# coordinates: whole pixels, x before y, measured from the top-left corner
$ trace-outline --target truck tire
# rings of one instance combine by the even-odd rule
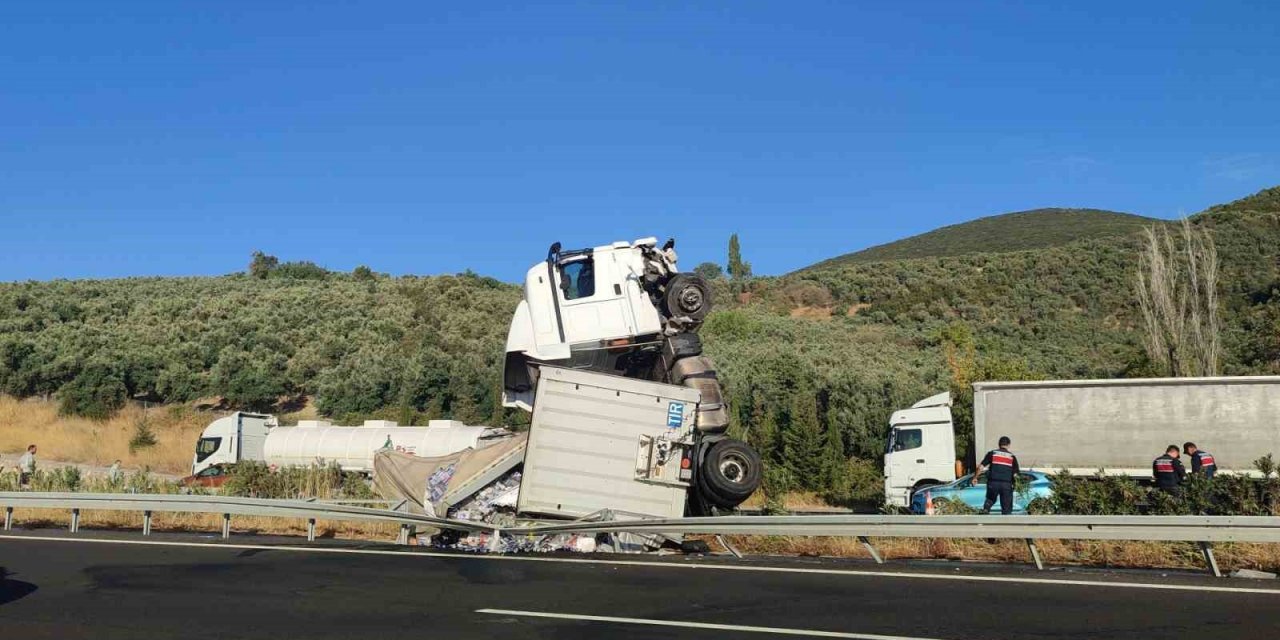
[[[667,284],[665,293],[663,297],[663,303],[668,316],[673,318],[686,317],[696,322],[702,321],[709,314],[712,304],[712,296],[709,286],[703,278],[694,274],[680,273],[671,278]]]
[[[752,495],[760,485],[762,478],[762,462],[757,452],[745,443],[730,438],[714,442],[706,452],[699,468],[698,483],[701,493],[706,501],[718,508],[731,509],[739,505]]]

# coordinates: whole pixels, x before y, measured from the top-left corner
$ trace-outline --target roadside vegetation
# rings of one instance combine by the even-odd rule
[[[209,278],[145,278],[0,284],[0,394],[0,450],[17,451],[34,440],[44,457],[109,463],[118,458],[161,471],[184,472],[197,431],[213,417],[168,406],[268,410],[282,415],[311,404],[319,414],[344,422],[382,417],[408,424],[441,417],[476,423],[520,425],[528,416],[500,408],[499,381],[506,327],[520,294],[517,286],[473,274],[390,277],[364,268],[341,274],[310,263],[283,263],[264,253],[252,256],[245,273]],[[1034,237],[1036,224],[1054,224],[1034,247],[1016,251],[981,239],[1001,237],[999,229],[976,232],[965,224],[939,231],[942,250],[904,259],[824,263],[778,279],[752,276],[749,245],[735,238],[724,265],[700,264],[700,271],[712,277],[718,308],[702,330],[707,352],[717,363],[731,407],[733,433],[758,447],[771,471],[765,493],[774,503],[791,493],[815,495],[834,504],[855,506],[876,499],[881,489],[878,466],[890,412],[940,391],[952,390],[959,434],[971,426],[970,382],[986,379],[1097,378],[1172,375],[1169,363],[1152,356],[1136,280],[1145,239],[1138,228],[1068,241],[1057,218],[1041,216],[1043,223],[1017,218],[1019,234]],[[1218,277],[1217,371],[1227,375],[1280,373],[1280,191],[1279,187],[1195,215],[1190,229],[1211,237],[1221,262]],[[145,413],[154,444],[139,433],[138,412],[143,402],[167,406]],[[28,398],[48,398],[63,417],[54,421],[46,403],[27,404]],[[968,455],[972,444],[961,437],[956,455]],[[40,418],[21,415],[30,407]]]

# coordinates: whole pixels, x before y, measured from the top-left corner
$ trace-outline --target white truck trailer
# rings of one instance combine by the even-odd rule
[[[1053,473],[1064,469],[1075,475],[1090,476],[1099,473],[1151,479],[1151,463],[1170,443],[1180,446],[1188,440],[1213,453],[1221,473],[1251,473],[1252,461],[1269,453],[1280,453],[1280,376],[989,382],[974,383],[974,417],[973,450],[978,456],[995,447],[1000,436],[1009,436],[1023,468]],[[949,393],[930,397],[892,415],[887,449],[884,457],[886,502],[907,507],[912,493],[919,488],[949,482],[974,465],[973,459],[957,460]]]
[[[312,420],[299,422],[296,427],[279,426],[276,416],[237,412],[212,422],[206,427],[197,443],[192,466],[192,475],[198,476],[210,470],[245,461],[260,461],[276,467],[334,464],[347,471],[372,473],[374,453],[385,448],[425,457],[446,455],[468,448],[481,448],[489,441],[509,435],[505,429],[465,425],[453,420],[431,420],[427,427],[401,426],[392,421],[370,420],[359,426],[336,426],[326,421]]]

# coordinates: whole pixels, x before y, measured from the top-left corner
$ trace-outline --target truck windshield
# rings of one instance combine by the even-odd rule
[[[888,453],[913,449],[918,448],[922,446],[922,429],[914,428],[916,429],[893,429],[890,434],[887,450]]]
[[[196,446],[196,462],[204,461],[219,449],[222,438],[218,437],[205,437],[199,439]]]

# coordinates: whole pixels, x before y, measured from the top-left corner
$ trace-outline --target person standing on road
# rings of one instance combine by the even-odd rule
[[[985,469],[988,473],[986,496],[981,514],[989,514],[994,503],[999,500],[1002,514],[1011,515],[1013,507],[1014,481],[1021,469],[1017,457],[1007,449],[1012,443],[1008,436],[1002,436],[998,442],[998,448],[988,452],[981,462],[973,477],[972,483],[976,484],[978,478]]]
[[[31,443],[27,448],[26,452],[20,457],[18,464],[20,473],[19,476],[19,484],[21,489],[28,489],[31,477],[35,470],[37,446]]]
[[[1185,479],[1186,471],[1179,459],[1179,450],[1177,446],[1172,444],[1167,447],[1165,454],[1153,460],[1153,474],[1156,485],[1162,491],[1176,496],[1181,494],[1181,485]]]
[[[1207,479],[1212,479],[1216,472],[1216,461],[1211,453],[1200,450],[1193,442],[1186,442],[1183,446],[1183,452],[1189,456],[1192,475],[1202,475]]]

